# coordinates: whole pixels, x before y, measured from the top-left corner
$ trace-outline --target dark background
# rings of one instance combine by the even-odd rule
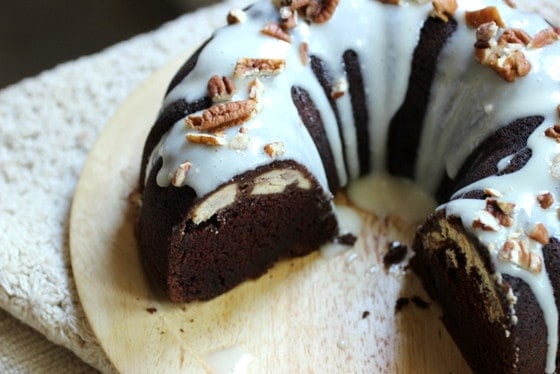
[[[0,12],[0,88],[53,67],[59,63],[74,59],[80,56],[95,53],[108,46],[143,32],[153,30],[162,24],[198,7],[204,0],[28,0],[3,0]],[[205,0],[209,2],[216,0]]]

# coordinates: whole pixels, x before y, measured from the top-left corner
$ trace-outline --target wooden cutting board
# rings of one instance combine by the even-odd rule
[[[439,320],[440,310],[431,302],[426,310],[412,302],[397,313],[395,307],[398,298],[417,296],[429,302],[415,275],[399,266],[386,269],[381,262],[391,240],[409,242],[414,228],[397,217],[381,219],[361,212],[362,229],[355,247],[334,256],[316,252],[304,258],[282,261],[260,279],[246,282],[232,291],[211,301],[187,304],[172,304],[159,298],[150,288],[139,264],[134,233],[134,212],[127,197],[135,188],[143,143],[157,112],[168,81],[180,63],[180,59],[169,64],[139,87],[122,105],[107,124],[89,157],[78,185],[72,209],[70,232],[72,267],[80,299],[90,324],[101,345],[118,370],[125,373],[183,372],[249,373],[381,373],[461,373],[470,371]]]

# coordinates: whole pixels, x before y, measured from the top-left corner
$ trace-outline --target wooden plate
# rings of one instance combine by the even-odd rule
[[[398,298],[417,296],[428,300],[414,275],[397,267],[386,270],[381,262],[389,241],[410,239],[411,230],[398,219],[379,219],[362,213],[362,231],[355,247],[335,256],[326,256],[319,251],[304,258],[282,261],[259,280],[246,282],[232,291],[209,302],[185,304],[171,304],[160,299],[150,290],[139,263],[133,230],[134,220],[127,198],[136,185],[143,142],[157,112],[167,83],[179,64],[179,60],[172,62],[140,86],[123,104],[107,124],[90,155],[78,185],[72,208],[70,232],[72,267],[82,305],[97,338],[114,365],[123,373],[186,372],[316,373],[343,372],[461,373],[470,371],[438,318],[439,310],[432,302],[426,310],[412,302],[397,313],[395,307]]]

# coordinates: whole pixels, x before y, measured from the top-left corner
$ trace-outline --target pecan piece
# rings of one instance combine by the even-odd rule
[[[243,78],[255,76],[264,76],[277,75],[284,71],[285,67],[285,60],[283,59],[248,58],[243,58],[238,60],[234,69],[234,77],[239,78]]]
[[[335,100],[343,96],[347,92],[348,88],[348,83],[346,79],[345,78],[341,78],[336,81],[333,86],[331,92],[331,98],[335,99]]]
[[[339,0],[324,0],[318,12],[313,16],[312,20],[318,24],[327,22],[333,15],[339,3]]]
[[[250,82],[248,88],[248,95],[251,100],[253,100],[258,103],[261,99],[263,95],[264,87],[258,78],[256,78]]]
[[[484,231],[499,231],[499,223],[495,217],[486,211],[481,211],[478,216],[478,217],[474,219],[472,223],[472,227],[480,229]]]
[[[550,138],[554,139],[558,142],[560,142],[560,124],[555,124],[554,126],[548,127],[545,131],[545,135]]]
[[[377,0],[380,1],[381,3],[395,5],[400,5],[400,0]]]
[[[530,62],[526,59],[525,55],[520,51],[513,51],[510,55],[506,57],[501,64],[495,64],[494,69],[502,78],[509,82],[514,82],[516,78],[525,76],[531,71],[531,66]]]
[[[527,243],[523,240],[516,239],[514,240],[507,240],[502,247],[498,255],[499,259],[510,262],[534,273],[540,273],[542,270],[542,258],[536,253],[529,251],[527,247]]]
[[[454,15],[458,7],[457,0],[435,0],[431,2],[433,7],[432,15],[440,19],[445,22],[448,22],[450,17]]]
[[[310,2],[310,0],[292,0],[290,6],[291,10],[298,10],[298,9],[306,7]]]
[[[226,19],[228,24],[229,25],[242,23],[246,21],[247,17],[246,13],[243,10],[239,9],[232,9],[234,10],[230,10],[228,14]]]
[[[530,238],[538,242],[543,245],[548,243],[550,239],[549,233],[548,232],[545,226],[541,223],[537,223],[533,228],[528,235]]]
[[[244,100],[242,101],[236,101],[217,104],[203,111],[201,115],[192,115],[187,117],[185,121],[188,127],[201,131],[216,132],[231,127],[239,125],[249,120],[255,112],[256,104],[254,100]]]
[[[537,200],[542,209],[548,209],[554,202],[554,198],[552,194],[548,192],[537,195]]]
[[[279,25],[277,23],[271,22],[266,25],[261,31],[261,33],[289,43],[291,43],[291,37],[289,33],[287,32]]]
[[[223,76],[215,75],[210,78],[208,82],[207,87],[210,96],[213,102],[219,102],[226,101],[231,99],[236,90],[235,86],[233,82],[230,78]]]
[[[483,23],[477,27],[476,36],[477,42],[486,42],[486,45],[482,48],[490,48],[489,41],[496,36],[498,31],[498,27],[494,21]]]
[[[494,6],[490,6],[485,8],[474,11],[469,11],[465,12],[465,17],[467,25],[473,28],[477,28],[481,25],[485,23],[491,22],[495,22],[499,27],[505,27],[505,23],[501,17],[498,9]]]
[[[501,197],[502,195],[499,191],[493,188],[491,188],[487,187],[489,188],[484,188],[483,193],[485,196],[492,197]]]
[[[300,59],[303,65],[305,65],[307,64],[309,60],[309,56],[308,43],[306,42],[302,42],[299,46],[299,53]]]
[[[179,166],[175,171],[171,179],[171,184],[176,187],[180,187],[184,185],[184,182],[188,173],[192,166],[193,165],[189,162],[185,162],[180,165]]]
[[[189,133],[185,136],[187,140],[192,143],[205,145],[210,146],[221,146],[226,144],[223,138],[215,135],[209,134],[193,133]]]
[[[295,28],[297,25],[297,12],[292,10],[287,6],[283,6],[285,7],[281,7],[279,12],[281,18],[280,27],[285,30],[289,30]]]
[[[316,23],[324,23],[328,21],[333,15],[338,5],[340,0],[292,0],[290,5],[290,9],[294,11],[300,11],[307,19]]]
[[[285,148],[283,142],[274,142],[267,144],[264,146],[264,150],[266,154],[272,158],[274,158],[282,156],[285,152]]]
[[[487,198],[485,210],[495,217],[502,226],[509,227],[513,226],[513,218],[512,218],[515,206],[515,204],[506,202],[491,198]]]
[[[503,31],[502,36],[498,39],[498,44],[502,45],[507,44],[521,44],[526,46],[530,43],[532,39],[530,35],[529,35],[524,31],[520,29],[509,28]]]
[[[528,45],[529,48],[533,48],[535,49],[544,47],[553,43],[559,39],[558,31],[552,27],[547,29],[543,30],[536,34],[532,40]]]

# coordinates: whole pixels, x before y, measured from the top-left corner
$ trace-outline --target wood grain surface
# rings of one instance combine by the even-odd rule
[[[73,271],[81,301],[89,321],[100,343],[118,370],[124,373],[182,372],[319,373],[395,372],[404,373],[461,373],[470,371],[438,318],[441,311],[432,303],[425,309],[412,302],[397,313],[395,306],[398,299],[416,296],[429,301],[414,275],[401,265],[386,269],[381,261],[392,240],[409,242],[414,228],[396,217],[381,219],[359,212],[363,221],[361,233],[355,247],[334,256],[325,256],[318,251],[304,258],[282,261],[260,279],[246,282],[232,291],[209,302],[185,304],[170,304],[152,291],[140,267],[134,234],[134,213],[127,197],[135,188],[143,143],[157,111],[167,83],[179,64],[179,58],[150,78],[129,97],[107,124],[89,157],[78,185],[72,208],[70,238]]]

